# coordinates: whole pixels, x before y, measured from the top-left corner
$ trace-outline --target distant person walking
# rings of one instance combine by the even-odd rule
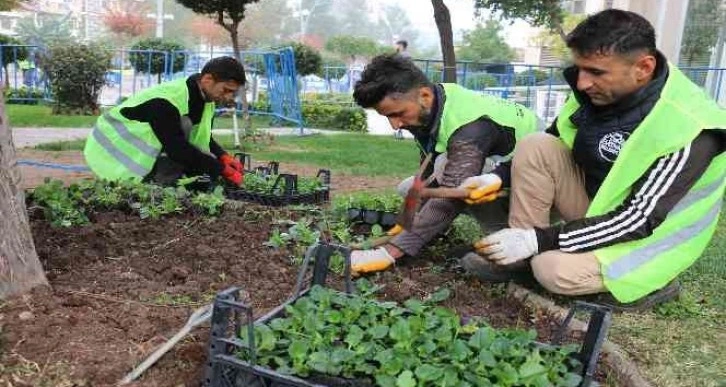
[[[396,52],[399,55],[405,58],[410,58],[410,54],[407,50],[408,46],[408,42],[405,40],[401,40],[397,41],[395,46]]]

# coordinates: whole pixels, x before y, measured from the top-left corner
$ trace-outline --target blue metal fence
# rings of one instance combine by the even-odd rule
[[[362,65],[345,67],[325,65],[321,76],[297,77],[292,48],[270,51],[244,51],[241,56],[247,70],[249,83],[248,96],[254,114],[266,114],[302,125],[301,100],[313,94],[334,94],[343,98],[325,98],[336,103],[353,103],[350,94],[363,69]],[[457,63],[457,82],[470,89],[517,101],[533,109],[544,121],[550,121],[562,105],[569,89],[562,77],[560,67],[544,66],[479,63],[462,61]],[[102,91],[99,102],[103,105],[114,105],[124,98],[155,84],[199,72],[208,59],[233,53],[225,51],[181,51],[167,52],[148,50],[114,50],[112,68],[106,75],[107,85]],[[6,87],[6,97],[10,102],[31,103],[52,98],[44,72],[35,64],[41,50],[33,46],[0,46],[0,76]],[[726,68],[683,67],[683,72],[696,83],[705,88],[714,99],[726,106]],[[439,60],[413,60],[432,81],[439,82],[443,79],[443,62]],[[257,98],[263,91],[267,98]]]
[[[233,52],[221,51],[172,51],[113,49],[111,68],[106,74],[106,85],[103,89],[99,98],[99,103],[104,106],[111,106],[141,90],[159,83],[198,73],[209,59],[222,56],[232,56]],[[282,120],[293,122],[302,128],[302,117],[293,50],[288,48],[266,51],[242,51],[241,58],[247,71],[248,81],[248,100],[253,103],[251,113],[272,115]],[[35,46],[0,46],[0,80],[6,87],[6,101],[13,103],[36,103],[41,100],[52,101],[52,96],[47,78],[38,64],[41,50]],[[260,91],[265,91],[268,97],[263,104],[255,103]],[[23,52],[34,52],[33,57]]]

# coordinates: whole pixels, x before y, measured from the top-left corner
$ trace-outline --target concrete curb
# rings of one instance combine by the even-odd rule
[[[637,366],[619,346],[606,339],[602,348],[602,353],[605,355],[603,360],[620,386],[627,387],[652,387],[653,385],[642,376],[639,371]],[[528,289],[516,284],[510,283],[507,289],[507,294],[522,303],[537,310],[541,310],[561,323],[569,311],[557,305],[551,300],[534,293]],[[587,325],[583,322],[573,318],[568,328],[570,332],[577,331],[586,332]]]

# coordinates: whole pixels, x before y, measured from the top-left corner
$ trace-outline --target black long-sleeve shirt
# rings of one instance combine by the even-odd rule
[[[189,107],[188,114],[182,117],[178,109],[167,100],[160,98],[155,98],[134,107],[128,107],[121,109],[121,114],[129,119],[149,123],[154,133],[162,145],[162,152],[165,152],[170,159],[184,166],[186,174],[197,175],[206,174],[215,179],[221,172],[223,167],[217,158],[226,152],[211,137],[209,145],[212,155],[206,154],[189,142],[183,129],[184,121],[189,125],[195,125],[200,122],[204,109],[205,101],[197,82],[200,75],[192,75],[187,79],[186,84],[189,90]]]

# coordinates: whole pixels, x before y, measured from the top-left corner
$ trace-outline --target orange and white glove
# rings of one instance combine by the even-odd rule
[[[480,204],[496,200],[501,189],[502,181],[500,177],[492,173],[470,177],[466,179],[460,184],[458,188],[462,188],[468,190],[469,196],[463,200],[468,204],[473,205]]]
[[[351,269],[352,275],[357,276],[363,274],[385,270],[392,266],[395,262],[395,260],[383,246],[378,248],[369,250],[357,250],[351,251]]]

